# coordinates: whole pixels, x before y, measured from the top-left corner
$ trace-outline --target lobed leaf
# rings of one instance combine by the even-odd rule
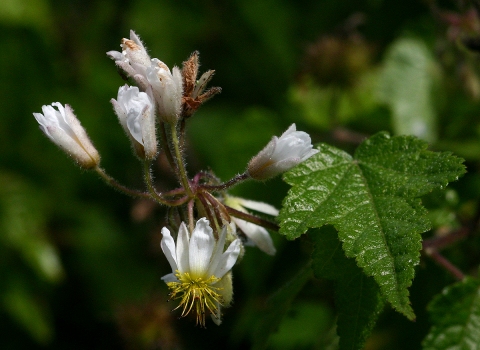
[[[423,350],[470,349],[480,349],[480,280],[475,278],[467,277],[462,281],[447,287],[438,295],[432,300],[428,307],[433,325],[429,333],[423,343]]]
[[[379,287],[371,277],[366,276],[360,268],[356,265],[354,260],[346,258],[335,230],[330,225],[319,230],[308,232],[313,241],[315,249],[312,255],[312,267],[316,278],[335,279],[335,301],[338,311],[337,332],[340,338],[339,349],[363,349],[366,340],[370,334],[384,305],[384,301],[380,293]]]
[[[417,198],[437,188],[442,188],[465,172],[461,159],[449,154],[428,151],[426,142],[410,136],[389,137],[388,133],[383,132],[375,135],[360,145],[353,157],[345,152],[325,144],[320,144],[318,153],[284,175],[284,180],[292,186],[284,202],[279,216],[281,233],[289,239],[294,239],[305,233],[308,228],[322,227],[328,223],[336,228],[347,257],[355,258],[358,266],[369,276],[373,276],[382,293],[394,308],[412,320],[415,316],[410,306],[408,289],[414,276],[414,267],[418,264],[421,245],[421,233],[427,231],[430,227],[425,210]]]

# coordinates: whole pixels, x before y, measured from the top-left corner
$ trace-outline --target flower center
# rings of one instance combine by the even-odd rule
[[[181,273],[177,270],[175,275],[179,281],[177,282],[168,282],[167,284],[170,290],[170,300],[181,299],[179,306],[177,308],[183,307],[181,317],[184,317],[190,313],[193,309],[196,314],[196,322],[205,328],[205,316],[207,309],[213,316],[217,314],[218,305],[223,303],[223,299],[219,292],[222,288],[211,286],[221,280],[213,275],[206,280],[202,277],[196,278],[192,278],[188,272]]]

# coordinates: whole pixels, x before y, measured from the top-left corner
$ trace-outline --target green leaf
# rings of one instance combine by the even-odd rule
[[[339,349],[363,349],[366,340],[370,334],[384,305],[384,301],[378,287],[373,278],[366,276],[360,268],[356,265],[354,260],[346,258],[335,230],[329,225],[319,230],[309,231],[309,235],[314,243],[313,260],[312,267],[317,278],[335,279],[335,301],[338,311],[337,332],[340,338]]]
[[[431,142],[436,140],[436,122],[431,95],[434,84],[438,75],[434,60],[426,45],[420,40],[403,38],[395,42],[389,49],[386,55],[383,69],[378,87],[378,96],[380,100],[388,105],[392,111],[393,125],[396,134],[403,135],[414,135]]]
[[[267,343],[270,335],[277,330],[283,318],[287,312],[293,300],[300,291],[311,276],[311,270],[310,265],[304,268],[287,283],[268,299],[263,315],[262,319],[254,334],[254,349],[263,349]]]
[[[462,281],[447,287],[438,295],[433,299],[428,308],[433,325],[423,343],[423,350],[469,349],[471,350],[480,349],[480,280],[475,278],[467,277]]]
[[[289,239],[296,239],[308,229],[330,224],[336,228],[347,257],[355,257],[358,266],[369,276],[373,276],[384,296],[393,307],[411,319],[415,317],[410,305],[408,288],[414,276],[414,266],[418,264],[421,245],[421,233],[427,231],[430,226],[424,209],[417,198],[437,188],[442,188],[465,172],[462,160],[449,154],[427,151],[427,143],[414,137],[406,136],[391,137],[386,133],[379,133],[362,143],[353,156],[326,144],[318,145],[318,153],[284,175],[284,180],[293,186],[285,199],[279,216],[281,233]]]

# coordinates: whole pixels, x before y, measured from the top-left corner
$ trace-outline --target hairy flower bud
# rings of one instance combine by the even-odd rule
[[[254,157],[250,161],[247,168],[247,172],[252,179],[261,180],[266,180],[290,169],[320,151],[313,149],[310,136],[306,132],[296,131],[296,127],[293,123],[279,138],[274,136],[267,146]]]
[[[149,83],[150,83],[157,106],[157,109],[159,117],[166,122],[172,124],[176,124],[181,112],[183,88],[182,74],[178,67],[174,67],[171,72],[169,68],[161,61],[155,58],[152,61],[151,66],[147,69],[146,74]]]
[[[114,60],[118,67],[124,71],[126,75],[133,79],[143,90],[147,90],[148,84],[146,77],[146,70],[151,64],[151,59],[147,52],[145,47],[135,32],[131,30],[130,33],[130,39],[123,38],[121,42],[122,52],[114,51],[107,52],[107,56]]]
[[[43,113],[33,113],[34,116],[44,134],[71,157],[83,168],[88,169],[96,167],[100,161],[100,156],[88,137],[84,129],[74,114],[73,111],[69,105],[62,106],[58,101],[49,105],[42,106]],[[54,106],[58,109],[57,111]]]
[[[140,92],[138,88],[126,85],[119,88],[117,100],[112,99],[111,102],[122,126],[125,132],[130,139],[138,157],[142,159],[146,159],[150,160],[154,159],[157,153],[154,106],[148,94],[144,92]]]

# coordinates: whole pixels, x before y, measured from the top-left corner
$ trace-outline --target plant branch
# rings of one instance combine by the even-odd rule
[[[448,271],[458,280],[463,280],[465,277],[464,273],[455,266],[447,259],[442,255],[434,248],[428,248],[426,249],[425,250],[425,254],[430,257],[441,266],[445,268]]]
[[[184,160],[180,148],[179,141],[177,133],[176,125],[170,123],[171,129],[172,140],[177,166],[178,164],[179,175],[178,173],[180,183],[181,183],[189,197],[192,197],[193,195],[188,179],[187,173],[186,173]]]
[[[210,191],[223,191],[239,183],[240,182],[245,180],[249,178],[249,175],[245,172],[246,173],[236,175],[235,177],[226,182],[219,185],[207,185],[205,184],[199,185],[199,188],[204,189]]]
[[[152,196],[150,194],[146,192],[142,192],[137,190],[133,190],[125,186],[120,184],[119,182],[109,175],[102,169],[99,167],[97,167],[94,169],[101,178],[109,185],[121,192],[132,197],[137,198],[149,199],[152,200]]]

